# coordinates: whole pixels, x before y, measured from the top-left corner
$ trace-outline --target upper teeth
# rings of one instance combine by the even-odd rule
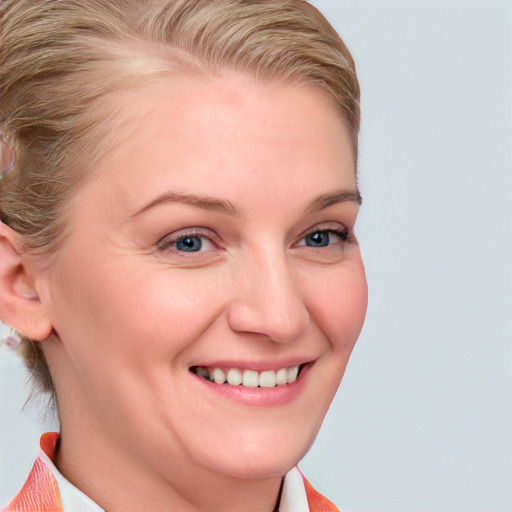
[[[242,370],[235,368],[226,369],[216,368],[196,367],[194,370],[197,374],[211,381],[221,385],[226,383],[233,386],[237,386],[241,385],[245,387],[252,388],[260,387],[269,388],[290,384],[296,381],[299,371],[299,366],[295,366],[290,368],[282,368],[276,371],[272,370],[267,370],[259,372],[252,370]]]

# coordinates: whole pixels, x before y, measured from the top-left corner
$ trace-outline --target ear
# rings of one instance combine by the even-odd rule
[[[31,260],[20,242],[20,235],[0,221],[0,320],[21,334],[31,339],[41,341],[47,338],[52,333],[52,325],[43,308],[35,287],[35,281],[32,275],[33,268],[30,264]]]

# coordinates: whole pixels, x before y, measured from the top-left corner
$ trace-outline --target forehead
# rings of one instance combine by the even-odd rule
[[[279,82],[259,81],[243,75],[233,73],[215,78],[164,78],[133,91],[120,92],[110,99],[105,141],[107,152],[93,181],[103,189],[112,182],[112,193],[120,198],[133,195],[135,185],[137,195],[156,193],[164,187],[178,192],[204,189],[204,193],[236,196],[244,193],[249,180],[255,188],[278,187],[284,192],[291,189],[291,176],[304,188],[314,183],[319,187],[332,187],[335,180],[341,188],[355,188],[355,164],[348,131],[329,94],[316,87]]]

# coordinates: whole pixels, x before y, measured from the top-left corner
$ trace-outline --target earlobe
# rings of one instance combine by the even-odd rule
[[[28,338],[41,341],[47,338],[52,333],[52,325],[43,308],[39,297],[36,291],[34,279],[31,273],[28,256],[22,248],[18,234],[0,221],[0,320]]]

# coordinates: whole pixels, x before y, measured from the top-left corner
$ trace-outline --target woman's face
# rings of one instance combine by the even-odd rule
[[[67,242],[56,255],[45,278],[41,300],[61,341],[48,344],[48,355],[57,384],[64,435],[82,422],[99,447],[118,447],[168,479],[197,469],[246,479],[282,475],[304,455],[314,439],[339,384],[366,315],[367,289],[359,248],[353,231],[358,209],[353,153],[348,131],[327,94],[313,87],[261,82],[231,74],[214,80],[169,79],[117,97],[113,103],[115,138],[119,141],[73,200]]]

